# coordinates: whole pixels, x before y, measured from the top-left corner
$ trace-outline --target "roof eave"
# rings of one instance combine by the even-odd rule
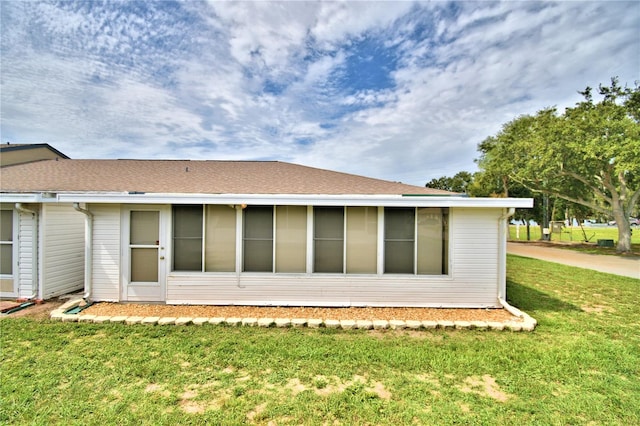
[[[494,208],[532,208],[534,199],[529,198],[475,198],[463,196],[435,195],[417,197],[413,196],[390,194],[375,194],[371,195],[351,194],[332,195],[328,194],[193,194],[122,192],[110,193],[61,193],[55,194],[55,201],[50,195],[41,198],[42,202],[59,202],[147,204],[211,204],[284,205],[352,206],[388,206],[451,207]]]

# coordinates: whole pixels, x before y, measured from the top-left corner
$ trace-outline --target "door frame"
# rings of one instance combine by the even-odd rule
[[[13,298],[19,297],[19,269],[20,265],[19,258],[20,252],[19,248],[20,242],[19,232],[20,226],[20,212],[16,211],[13,207],[5,206],[3,203],[0,209],[4,211],[12,211],[12,239],[11,243],[12,251],[12,273],[10,274],[0,275],[0,279],[6,283],[12,281],[12,292],[4,292],[0,291],[0,297]],[[38,244],[34,240],[34,250],[31,251],[33,265],[33,275],[37,277],[37,250]],[[34,220],[33,223],[34,230],[38,222]],[[37,231],[33,233],[37,236]]]
[[[166,280],[169,269],[170,259],[168,255],[170,251],[169,230],[171,207],[167,205],[123,205],[121,212],[122,231],[121,236],[121,292],[120,301],[161,302],[166,301]],[[130,282],[131,272],[130,221],[132,211],[155,211],[159,212],[158,249],[158,282]]]

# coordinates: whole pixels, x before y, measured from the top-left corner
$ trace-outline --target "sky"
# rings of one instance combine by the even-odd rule
[[[88,1],[1,1],[0,6],[0,140],[4,143],[48,143],[72,158],[192,159],[197,160],[278,160],[423,186],[430,179],[476,169],[477,145],[512,119],[550,106],[569,107],[582,99],[577,91],[609,82],[612,76],[631,86],[640,79],[640,2],[514,2],[392,2],[354,1],[350,2]]]

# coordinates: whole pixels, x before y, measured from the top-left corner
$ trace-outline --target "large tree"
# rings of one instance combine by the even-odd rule
[[[481,156],[478,161],[479,167],[488,173],[499,176],[506,182],[517,182],[533,191],[561,198],[584,206],[614,218],[618,227],[618,252],[627,252],[631,250],[629,217],[640,200],[640,86],[636,85],[634,89],[619,86],[617,79],[613,78],[610,86],[599,86],[600,100],[595,101],[590,87],[581,92],[585,99],[561,114],[554,108],[547,108],[533,115],[521,116],[506,124],[497,135],[488,138],[479,145]]]

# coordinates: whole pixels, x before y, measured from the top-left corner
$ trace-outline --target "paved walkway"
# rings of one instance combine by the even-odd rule
[[[640,259],[636,258],[629,258],[607,255],[588,254],[566,249],[555,248],[535,245],[526,243],[514,243],[508,242],[507,247],[508,253],[520,256],[533,258],[597,271],[640,279]]]

